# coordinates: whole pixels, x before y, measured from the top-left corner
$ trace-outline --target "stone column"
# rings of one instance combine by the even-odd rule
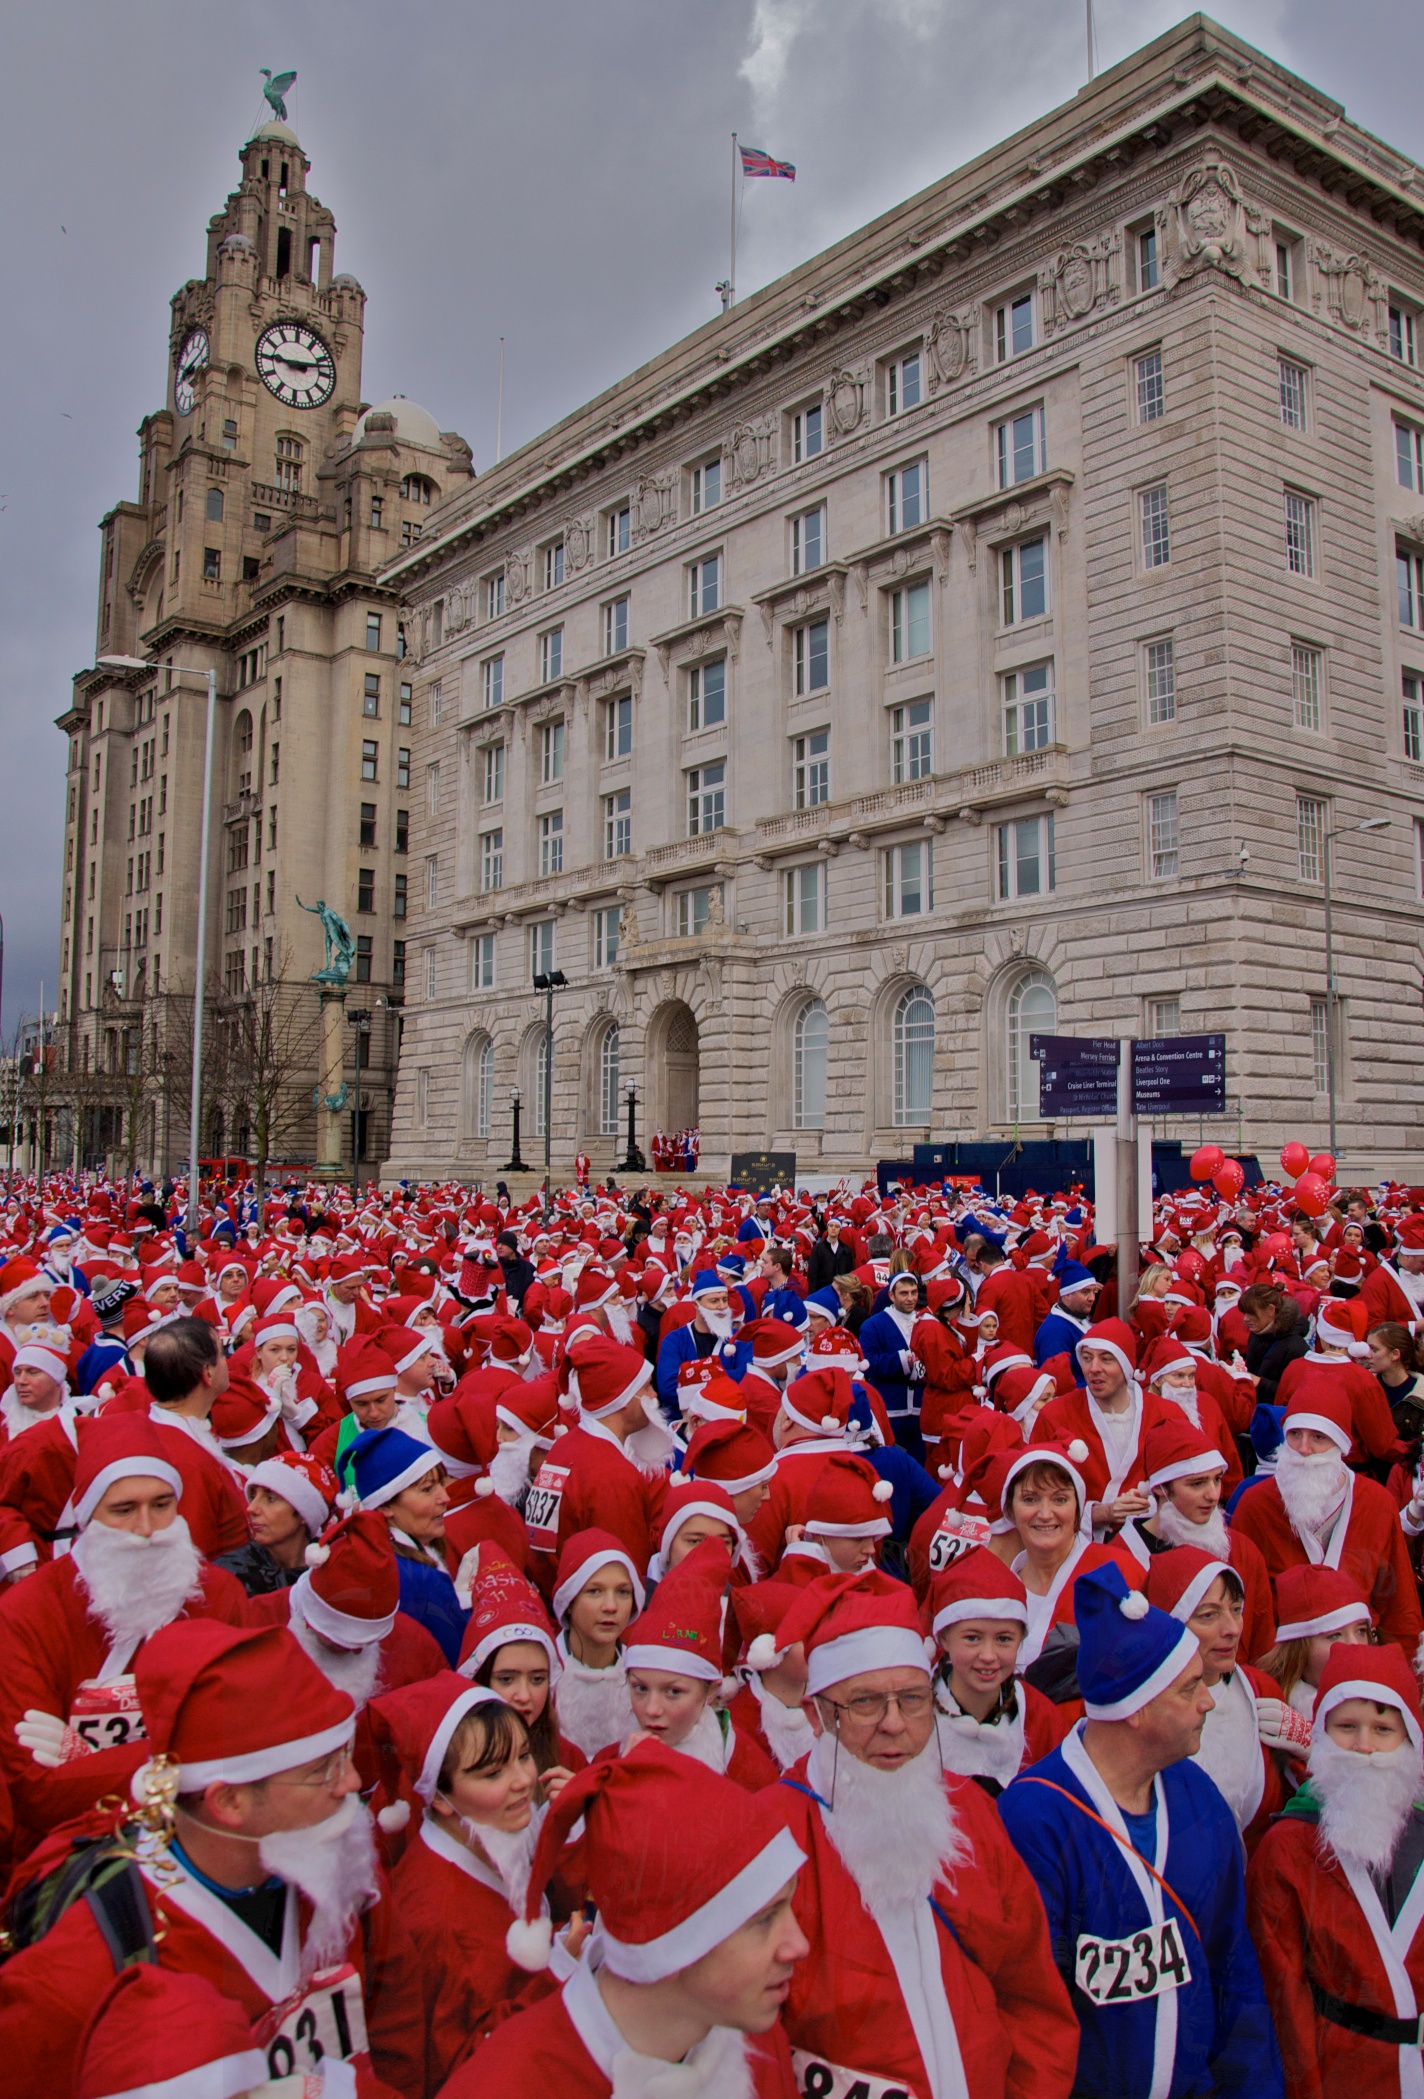
[[[322,1031],[318,1118],[318,1160],[321,1168],[339,1175],[343,1161],[343,1134],[344,1110],[330,1108],[329,1103],[339,1098],[343,1089],[346,988],[324,987],[320,994]]]

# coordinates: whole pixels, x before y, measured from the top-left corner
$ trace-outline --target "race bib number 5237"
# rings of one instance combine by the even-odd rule
[[[1148,1928],[1120,1939],[1103,1939],[1082,1935],[1076,1940],[1075,1979],[1078,1988],[1098,2006],[1139,2002],[1183,1986],[1192,1979],[1176,1920],[1170,1917],[1159,1927]]]
[[[531,1535],[531,1541],[539,1550],[556,1550],[561,1505],[570,1469],[546,1463],[542,1464],[528,1495],[524,1510],[524,1518]]]
[[[797,2090],[802,2099],[916,2099],[916,2095],[899,2082],[834,2065],[803,2050],[792,2050],[792,2058]]]

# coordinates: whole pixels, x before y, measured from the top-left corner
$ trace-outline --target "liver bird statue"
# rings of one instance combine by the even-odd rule
[[[287,110],[284,98],[298,76],[294,70],[274,75],[270,69],[261,68],[266,84],[262,92],[277,119],[286,122]]]

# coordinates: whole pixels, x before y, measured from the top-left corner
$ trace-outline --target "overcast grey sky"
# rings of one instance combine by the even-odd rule
[[[136,493],[136,425],[164,399],[169,296],[203,267],[205,225],[235,182],[238,147],[263,115],[258,68],[298,69],[290,111],[312,165],[311,188],[337,217],[339,264],[367,290],[366,398],[405,392],[471,441],[477,470],[493,457],[497,337],[506,336],[505,448],[522,441],[716,312],[713,285],[727,268],[730,131],[797,165],[797,182],[748,185],[739,247],[738,288],[747,293],[1076,91],[1084,79],[1084,0],[522,0],[244,0],[53,0],[7,16],[7,111],[0,137],[0,258],[5,294],[0,341],[0,583],[0,905],[6,929],[4,1025],[54,999],[65,748],[52,720],[67,701],[69,673],[93,660],[97,522],[109,506]],[[1343,101],[1353,118],[1424,159],[1424,14],[1414,0],[1219,0],[1215,16]],[[1099,63],[1105,68],[1188,12],[1172,0],[1097,0]]]

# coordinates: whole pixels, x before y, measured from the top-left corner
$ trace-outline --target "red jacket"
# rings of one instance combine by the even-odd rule
[[[1348,1474],[1349,1507],[1337,1521],[1328,1556],[1370,1601],[1381,1637],[1398,1642],[1412,1662],[1424,1624],[1416,1583],[1394,1499],[1385,1488],[1363,1475]],[[1247,1488],[1233,1511],[1231,1529],[1248,1537],[1258,1546],[1273,1580],[1286,1567],[1310,1564],[1309,1558],[1288,1517],[1274,1478]],[[1343,1540],[1339,1537],[1340,1523],[1346,1524]]]
[[[1304,1380],[1328,1376],[1349,1405],[1354,1439],[1347,1460],[1352,1465],[1363,1466],[1370,1459],[1393,1460],[1403,1455],[1388,1401],[1378,1380],[1360,1363],[1347,1358],[1331,1357],[1312,1351],[1304,1357],[1287,1363],[1276,1389],[1276,1404],[1284,1407]]]
[[[1046,1314],[1047,1306],[1041,1310],[1042,1294],[1031,1273],[1017,1271],[1006,1263],[993,1270],[980,1287],[975,1299],[976,1314],[991,1310],[998,1315],[1000,1341],[1011,1341],[1033,1358],[1037,1328]]]
[[[594,1426],[579,1425],[556,1440],[541,1466],[526,1514],[534,1557],[552,1574],[564,1543],[579,1531],[595,1527],[611,1532],[626,1547],[640,1575],[645,1574],[660,1531],[667,1476],[649,1477],[623,1450],[616,1438]]]

